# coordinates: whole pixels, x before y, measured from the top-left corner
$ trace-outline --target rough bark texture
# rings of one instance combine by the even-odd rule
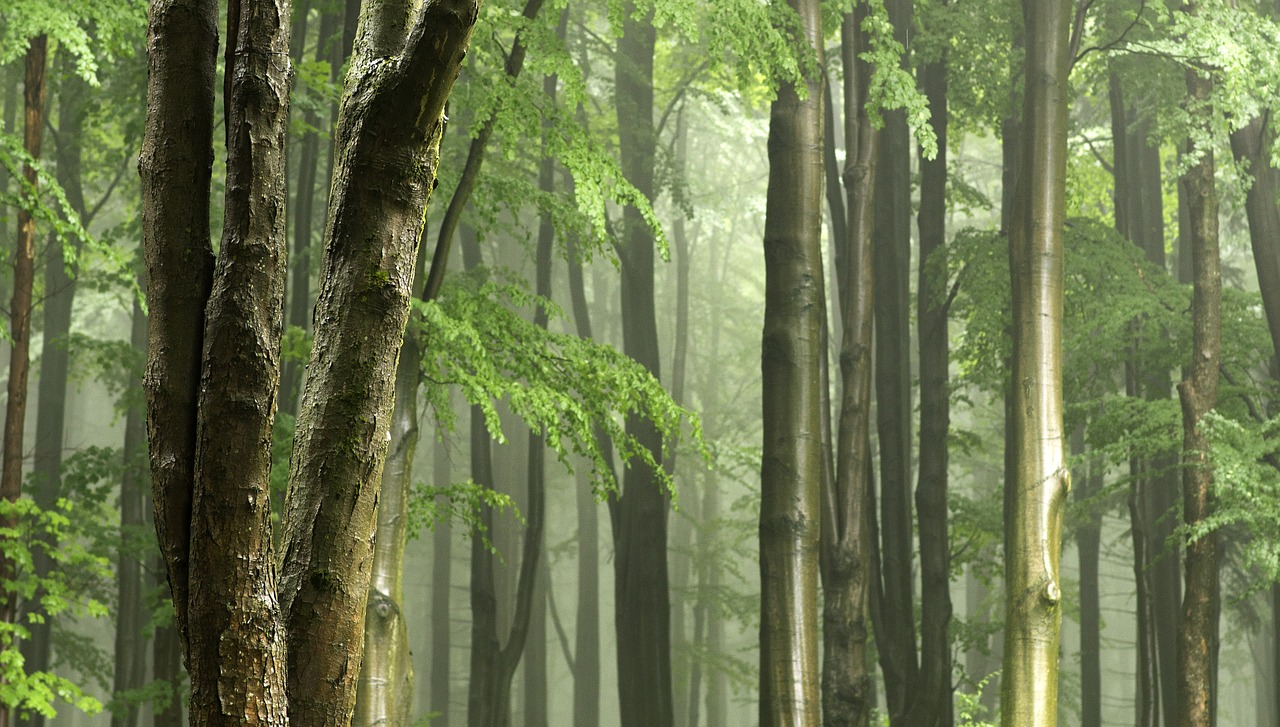
[[[612,509],[615,550],[615,620],[621,727],[671,727],[673,720],[667,538],[668,497],[655,471],[641,462],[632,462],[625,472],[620,495]],[[657,138],[653,118],[653,73],[656,32],[650,20],[635,20],[629,8],[618,42],[616,68],[616,110],[619,121],[619,149],[622,173],[643,195],[653,198]],[[624,212],[620,243],[623,351],[660,379],[660,364],[654,296],[654,238],[636,206],[627,206]],[[626,422],[626,431],[661,464],[662,440],[653,422],[631,415]]]
[[[821,326],[824,297],[821,246],[823,121],[821,75],[804,80],[807,92],[802,101],[794,84],[783,83],[771,108],[768,150],[770,165],[765,224],[766,303],[762,348],[763,419],[764,423],[760,520],[761,600],[759,724],[763,727],[807,727],[821,724],[818,671],[817,590],[821,521],[820,484],[823,471],[818,358],[823,355]],[[799,15],[804,42],[814,49],[821,68],[823,48],[820,11],[816,0],[793,0],[790,4]]]
[[[945,254],[946,226],[947,140],[947,83],[945,56],[920,68],[920,84],[930,105],[932,127],[938,140],[938,154],[932,161],[920,155],[920,204],[918,222],[920,241],[917,294],[920,395],[919,471],[915,500],[919,527],[921,587],[921,625],[920,688],[907,715],[907,724],[919,727],[949,727],[952,723],[952,663],[950,637],[951,604],[950,591],[950,546],[948,534],[947,471],[949,457],[947,442],[950,422],[949,347],[946,306],[940,296],[947,280],[929,274],[932,255]]]
[[[218,7],[215,0],[157,0],[150,5],[148,32],[148,111],[139,165],[142,184],[143,233],[148,285],[149,324],[147,369],[144,377],[155,526],[172,597],[179,640],[185,643],[187,630],[191,495],[195,464],[196,404],[200,378],[205,306],[212,285],[213,259],[209,233],[209,206]]]
[[[113,691],[115,695],[143,687],[148,680],[146,670],[147,656],[144,632],[149,611],[144,592],[150,586],[144,582],[143,564],[138,554],[122,546],[116,560],[116,576],[118,597],[114,657],[114,672]],[[136,531],[146,523],[145,511],[146,505],[145,489],[147,484],[145,410],[142,400],[130,402],[126,413],[123,452],[124,463],[120,495],[120,531],[122,543],[137,537]],[[131,344],[139,353],[144,353],[147,341],[147,318],[140,305],[135,300],[132,319]],[[135,727],[138,717],[138,706],[132,705],[119,712],[113,712],[112,727]]]
[[[477,0],[441,0],[420,6],[398,2],[367,4],[361,8],[359,40],[348,74],[335,139],[336,157],[327,217],[315,336],[297,426],[284,519],[280,594],[288,633],[290,721],[315,727],[346,724],[352,717],[363,644],[364,617],[372,563],[378,484],[388,444],[396,364],[408,314],[416,248],[435,175],[444,106],[463,59],[478,12]]]
[[[885,112],[875,179],[874,257],[876,270],[874,371],[880,474],[880,512],[882,600],[879,610],[883,617],[875,622],[877,650],[884,679],[888,716],[893,727],[902,726],[918,692],[919,679],[914,622],[912,476],[910,312],[911,204],[910,136],[903,110]],[[886,4],[896,40],[906,46],[912,19],[912,0],[889,0]]]
[[[1065,0],[1023,0],[1026,31],[1024,137],[1009,233],[1013,328],[1013,354],[1007,439],[1012,474],[1005,487],[1005,537],[1006,629],[1002,683],[1001,724],[1005,727],[1051,727],[1057,720],[1058,665],[1062,591],[1059,567],[1063,510],[1070,479],[1065,463],[1062,424],[1061,330],[1063,310],[1063,241],[1069,57],[1068,46],[1072,3]]]
[[[68,344],[76,286],[74,271],[69,269],[62,241],[55,235],[49,235],[44,257],[43,337],[37,398],[35,453],[31,478],[34,500],[43,511],[54,508],[61,493],[61,474],[70,354]],[[58,67],[63,71],[58,96],[58,134],[56,138],[56,177],[70,204],[84,225],[90,224],[83,193],[81,146],[89,85],[75,73],[66,54]],[[30,625],[30,638],[22,644],[26,672],[31,673],[50,671],[52,622],[47,619]],[[51,555],[36,550],[34,561],[37,575],[45,578],[54,566]],[[34,727],[44,727],[45,717],[33,713],[19,722]]]
[[[868,628],[867,618],[871,551],[865,506],[869,481],[874,276],[872,236],[877,150],[880,133],[869,121],[866,104],[871,68],[857,56],[869,44],[861,25],[865,11],[860,5],[842,24],[842,60],[844,67],[844,118],[847,155],[842,176],[846,198],[839,208],[846,211],[847,244],[836,249],[841,325],[840,359],[841,390],[835,476],[822,495],[821,570],[823,593],[823,660],[822,665],[823,723],[832,726],[866,727],[869,723],[875,687],[866,667]]]
[[[289,2],[234,1],[227,7],[228,35],[224,97],[227,152],[226,202],[222,238],[206,313],[197,421],[192,502],[186,655],[191,681],[190,721],[192,725],[286,725],[284,640],[277,601],[270,518],[271,435],[275,411],[286,260],[284,164],[290,69],[288,58]]]
[[[1184,523],[1193,527],[1211,515],[1213,472],[1208,459],[1209,442],[1200,426],[1201,417],[1216,406],[1221,343],[1221,278],[1218,245],[1218,208],[1214,182],[1214,160],[1212,148],[1198,149],[1193,146],[1191,152],[1197,160],[1183,177],[1189,205],[1190,242],[1194,284],[1192,307],[1193,331],[1191,364],[1178,386],[1183,416],[1183,497]],[[1214,532],[1185,545],[1185,588],[1178,645],[1178,724],[1182,727],[1210,727],[1216,723],[1214,705],[1220,600],[1218,535]],[[1188,104],[1196,124],[1208,124],[1205,105],[1210,93],[1210,81],[1195,69],[1187,69]]]

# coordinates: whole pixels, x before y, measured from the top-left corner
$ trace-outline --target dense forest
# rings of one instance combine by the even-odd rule
[[[0,361],[8,361],[0,474],[0,725],[472,727],[975,727],[1280,725],[1280,1],[1224,0],[5,0],[0,6]]]

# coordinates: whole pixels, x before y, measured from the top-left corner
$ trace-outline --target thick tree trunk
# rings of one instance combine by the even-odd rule
[[[12,339],[3,440],[3,458],[0,467],[0,497],[13,503],[21,496],[28,375],[30,364],[30,342],[34,271],[35,219],[25,207],[18,212],[18,233],[13,258],[13,293],[10,305],[11,326],[10,333]],[[42,35],[30,39],[25,60],[24,91],[24,148],[33,159],[39,160],[44,119],[47,37]],[[11,624],[17,621],[17,595],[10,593],[3,598],[0,616],[4,622]],[[37,170],[24,164],[24,179],[34,189],[37,182]],[[8,705],[0,704],[0,727],[7,727],[10,723],[10,711]],[[6,559],[3,564],[4,578],[12,577],[14,564]],[[13,515],[2,518],[5,528],[17,525]]]
[[[228,7],[225,103],[227,154],[226,200],[222,239],[205,316],[203,364],[199,388],[191,510],[190,570],[186,651],[191,687],[191,725],[255,724],[284,726],[286,720],[284,640],[277,599],[270,512],[271,441],[279,373],[279,355],[286,266],[284,143],[287,120],[290,67],[288,53],[289,2],[232,2]]]
[[[1058,666],[1062,592],[1059,566],[1063,510],[1070,477],[1065,465],[1062,425],[1061,330],[1063,310],[1063,242],[1069,58],[1068,45],[1072,4],[1066,0],[1023,0],[1026,34],[1024,136],[1009,233],[1013,328],[1013,354],[1007,439],[1012,476],[1005,487],[1005,578],[1007,593],[1001,720],[1003,727],[1052,727],[1057,719]]]
[[[116,558],[116,576],[118,597],[115,641],[113,694],[118,698],[121,693],[143,687],[147,681],[144,630],[148,614],[141,555],[122,545]],[[141,402],[130,403],[126,413],[123,452],[124,463],[120,494],[120,533],[122,543],[128,543],[145,523],[147,470],[145,457],[146,447],[145,410]],[[145,352],[147,343],[147,318],[139,303],[135,300],[132,319],[131,344],[136,351]],[[136,727],[138,720],[138,705],[132,705],[121,711],[112,713],[112,727]]]
[[[1212,148],[1196,148],[1193,142],[1191,153],[1198,157],[1183,179],[1187,189],[1194,282],[1192,309],[1193,332],[1191,364],[1178,386],[1183,416],[1183,499],[1184,521],[1191,528],[1208,518],[1213,508],[1212,488],[1213,472],[1208,459],[1209,443],[1200,425],[1201,418],[1216,406],[1221,342],[1221,278],[1218,245],[1218,207],[1214,183],[1214,160]],[[1211,533],[1187,544],[1185,552],[1186,588],[1182,604],[1182,617],[1178,646],[1179,726],[1184,727],[1211,727],[1216,721],[1214,705],[1220,602],[1218,534]],[[1187,69],[1188,103],[1194,106],[1193,120],[1207,129],[1207,110],[1201,108],[1210,94],[1210,81],[1195,69]]]
[[[452,629],[450,604],[453,531],[446,521],[437,524],[432,537],[433,547],[431,613],[431,649],[430,694],[427,711],[439,715],[432,720],[435,727],[450,727],[450,676],[452,640]],[[435,445],[433,467],[433,484],[438,487],[446,486],[452,482],[452,464],[448,445],[443,438],[438,438]],[[442,505],[443,495],[437,500]]]
[[[654,469],[635,461],[625,470],[621,491],[612,510],[615,551],[615,622],[621,727],[670,727],[673,722],[669,590],[667,555],[668,497]],[[616,70],[616,110],[619,121],[619,149],[622,173],[642,195],[653,197],[657,138],[653,118],[653,74],[656,31],[649,20],[635,20],[628,8],[618,43]],[[660,372],[654,293],[654,239],[638,208],[629,205],[624,212],[620,250],[623,351],[659,379]],[[653,423],[632,415],[626,421],[626,431],[661,464],[663,443]]]
[[[761,727],[806,727],[821,724],[818,670],[817,586],[821,523],[820,483],[823,471],[821,434],[819,358],[823,355],[821,310],[825,303],[821,247],[823,124],[821,74],[804,80],[807,93],[802,101],[795,84],[783,83],[771,108],[769,142],[770,169],[765,222],[766,305],[762,349],[763,419],[764,425],[760,516],[761,602],[759,719]],[[804,41],[815,51],[821,68],[823,47],[820,11],[816,0],[792,0],[791,6],[799,15]]]
[[[913,598],[912,487],[910,309],[911,207],[910,138],[904,111],[885,112],[875,180],[874,262],[877,273],[875,301],[875,375],[876,419],[880,456],[880,523],[883,590],[882,621],[875,623],[877,649],[884,679],[888,712],[892,726],[902,726],[916,696],[919,682]],[[896,39],[905,46],[912,19],[912,0],[891,0],[886,3]]]
[[[857,56],[869,46],[862,24],[865,10],[861,5],[842,24],[842,60],[844,67],[844,118],[847,155],[843,172],[846,200],[839,207],[847,213],[847,244],[836,249],[841,325],[840,361],[841,391],[835,477],[821,497],[821,570],[823,593],[823,660],[822,667],[823,723],[833,726],[866,727],[869,723],[875,687],[866,667],[868,627],[867,620],[871,549],[868,519],[875,516],[865,510],[869,483],[871,388],[874,282],[872,235],[877,152],[880,133],[871,123],[866,110],[871,67]]]
[[[32,476],[34,502],[43,510],[53,509],[61,493],[61,474],[70,354],[68,343],[76,286],[74,272],[69,270],[61,239],[50,234],[45,252],[43,330],[38,388],[35,448]],[[89,222],[83,193],[81,146],[89,85],[79,77],[65,56],[59,67],[64,71],[58,95],[59,119],[56,152],[56,176],[71,206],[86,226]],[[26,673],[48,672],[51,660],[51,620],[46,618],[30,625],[30,639],[22,644]],[[44,578],[55,565],[49,553],[37,550],[34,556],[35,573]],[[33,714],[19,722],[36,727],[44,727],[45,717]]]
[[[950,410],[948,320],[946,306],[938,297],[946,283],[945,274],[939,279],[929,273],[930,256],[945,254],[946,226],[947,136],[947,97],[946,56],[922,66],[919,80],[930,106],[931,124],[938,141],[938,154],[932,161],[920,155],[920,208],[918,222],[920,249],[917,297],[919,350],[920,408],[919,476],[915,499],[918,516],[921,566],[921,623],[920,688],[907,715],[907,724],[917,727],[949,727],[952,723],[952,667],[950,633],[952,606],[950,596],[950,545],[948,535],[947,475]]]
[[[315,319],[317,326],[298,420],[283,527],[281,597],[288,633],[290,720],[315,727],[346,724],[352,716],[363,645],[364,616],[372,565],[379,478],[387,450],[396,366],[407,317],[423,211],[433,188],[444,106],[468,46],[479,5],[475,0],[423,4],[404,2],[366,4],[361,8],[359,46],[352,60],[335,137],[336,158],[325,235],[325,250]]]

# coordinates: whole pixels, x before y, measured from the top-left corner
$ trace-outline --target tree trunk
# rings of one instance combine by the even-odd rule
[[[885,619],[875,624],[877,649],[885,684],[887,710],[893,727],[902,726],[917,694],[919,681],[914,619],[912,518],[911,493],[912,486],[910,310],[910,138],[904,110],[885,111],[875,180],[874,263],[877,273],[875,301],[875,374],[876,419],[880,456],[880,521],[883,589],[884,598],[880,610]],[[886,3],[896,39],[905,46],[912,19],[912,0],[890,0]]]
[[[290,720],[311,727],[346,724],[352,717],[363,644],[364,616],[372,564],[379,479],[387,449],[397,360],[407,318],[423,212],[434,184],[444,106],[465,54],[479,7],[476,0],[422,4],[404,2],[365,4],[361,9],[359,43],[352,60],[335,135],[336,160],[329,201],[314,340],[297,426],[283,526],[280,590],[288,637]]]
[[[67,268],[75,261],[66,259],[62,242],[56,234],[51,234],[45,251],[43,333],[38,387],[35,450],[32,475],[34,501],[43,510],[53,510],[61,493],[61,475],[70,351],[68,347],[76,285],[75,274]],[[88,88],[64,56],[60,66],[63,71],[59,94],[59,119],[56,152],[56,175],[70,205],[85,226],[89,224],[83,193],[81,148]],[[28,674],[51,671],[51,619],[47,617],[30,625],[30,638],[21,645]],[[36,550],[34,560],[36,575],[46,578],[54,566],[52,557],[46,551]],[[35,727],[44,727],[44,715],[32,714],[18,722]]]
[[[823,121],[821,75],[804,79],[806,95],[802,101],[796,84],[783,83],[771,108],[768,150],[770,165],[764,237],[766,280],[765,322],[762,344],[763,420],[764,424],[759,535],[761,571],[760,690],[759,718],[761,727],[806,727],[821,724],[818,671],[817,579],[820,542],[822,455],[819,379],[824,299],[821,246]],[[790,5],[798,13],[804,41],[816,52],[819,69],[823,64],[821,16],[816,0],[791,0]]]
[[[10,306],[12,340],[3,441],[3,459],[0,468],[0,497],[13,503],[21,496],[28,373],[30,364],[30,337],[34,275],[35,219],[25,207],[18,212],[18,233],[13,260],[13,293]],[[47,36],[41,35],[30,39],[25,60],[24,93],[24,149],[34,159],[39,160],[44,119]],[[0,614],[3,621],[9,624],[17,623],[17,596],[12,593],[5,595]],[[24,178],[34,191],[37,180],[37,170],[24,164]],[[0,727],[7,727],[10,723],[10,707],[0,703]],[[15,565],[6,559],[3,564],[4,577],[11,579]],[[3,526],[13,528],[17,519],[10,515],[3,518]],[[27,199],[33,206],[37,200]]]
[[[154,706],[153,727],[185,727],[183,704],[186,690],[181,637],[175,624],[156,627],[152,644],[152,675],[154,679],[168,682],[169,692],[167,702],[163,708]],[[153,588],[165,593],[165,561],[162,555],[155,563]]]
[[[450,676],[452,641],[450,598],[452,587],[451,573],[453,532],[448,522],[437,523],[432,536],[433,550],[431,612],[431,648],[430,695],[427,712],[439,715],[432,719],[434,727],[450,727]],[[433,483],[437,488],[446,486],[452,482],[452,464],[448,446],[444,439],[438,438],[434,447]],[[444,496],[438,496],[437,503],[442,505]]]
[[[946,225],[947,136],[947,94],[946,59],[945,55],[921,67],[919,81],[929,103],[932,127],[938,140],[938,155],[930,161],[920,154],[920,208],[918,222],[920,245],[917,299],[919,348],[920,408],[919,478],[915,496],[918,516],[921,566],[921,623],[920,688],[908,713],[907,723],[916,727],[950,727],[952,723],[952,669],[950,631],[952,608],[950,596],[950,545],[948,535],[947,475],[950,410],[948,318],[945,305],[938,297],[946,285],[945,273],[940,278],[929,274],[932,256],[945,255]]]
[[[672,727],[673,715],[667,540],[668,497],[654,469],[635,461],[625,470],[621,493],[611,511],[615,546],[615,621],[621,727]],[[628,7],[618,43],[616,69],[616,110],[619,121],[619,148],[622,174],[648,199],[654,195],[656,136],[653,119],[653,73],[656,32],[649,19],[636,20]],[[644,366],[656,379],[660,377],[654,289],[654,239],[638,208],[626,206],[620,242],[623,352]],[[635,415],[626,420],[626,431],[661,464],[663,444],[654,424]]]
[[[148,608],[145,598],[141,554],[125,546],[145,524],[146,446],[145,411],[138,401],[129,405],[126,415],[123,448],[124,465],[121,482],[120,505],[120,525],[121,545],[116,562],[116,575],[118,598],[115,640],[113,693],[117,700],[123,692],[139,689],[146,684],[146,655],[144,633]],[[131,344],[136,351],[146,352],[147,318],[139,303],[135,300],[132,319]],[[124,709],[112,712],[112,727],[136,727],[138,720],[138,704],[130,702]]]
[[[847,154],[843,173],[846,201],[839,206],[847,213],[847,244],[836,249],[837,273],[842,326],[840,352],[841,392],[835,477],[821,497],[821,572],[823,592],[823,662],[822,666],[823,722],[834,727],[866,727],[869,723],[875,686],[866,668],[867,620],[871,548],[867,523],[873,515],[865,510],[869,485],[872,333],[873,329],[874,274],[872,234],[877,153],[880,134],[867,117],[867,98],[872,68],[858,57],[869,45],[862,23],[866,10],[861,6],[845,16],[842,26],[842,61],[844,68],[844,117]]]
[[[271,440],[275,409],[286,263],[284,149],[290,70],[288,59],[289,2],[259,3],[233,1],[228,7],[225,103],[227,154],[226,200],[222,239],[205,314],[203,365],[199,385],[191,509],[190,570],[186,651],[191,687],[191,725],[287,724],[284,681],[285,651],[276,592],[270,513]]]
[[[1062,424],[1061,333],[1063,309],[1063,241],[1070,25],[1072,4],[1066,0],[1023,0],[1026,34],[1024,124],[1020,166],[1009,230],[1013,328],[1013,354],[1007,439],[1012,475],[1005,487],[1005,535],[1006,633],[1002,679],[1002,724],[1006,727],[1050,727],[1056,723],[1061,600],[1060,557],[1062,518],[1070,476],[1065,466]]]
[[[1212,488],[1213,472],[1208,459],[1209,442],[1199,424],[1204,415],[1216,406],[1221,342],[1221,280],[1218,245],[1218,207],[1214,183],[1214,161],[1212,148],[1197,148],[1193,141],[1191,153],[1198,158],[1184,176],[1189,205],[1190,237],[1194,279],[1192,361],[1178,388],[1183,414],[1183,488],[1184,522],[1192,528],[1210,516],[1213,508]],[[1220,602],[1218,534],[1211,533],[1187,544],[1185,555],[1186,582],[1178,647],[1179,726],[1184,727],[1210,727],[1216,722],[1214,704]],[[1207,108],[1202,108],[1212,91],[1207,77],[1192,68],[1187,71],[1188,102],[1193,108],[1193,122],[1208,130]],[[1186,9],[1195,13],[1194,3]]]
[[[1099,559],[1101,540],[1101,517],[1086,509],[1086,515],[1077,531],[1077,549],[1079,562],[1081,690],[1081,727],[1101,727],[1102,702],[1101,689],[1101,615],[1099,581]],[[1082,460],[1085,454],[1085,427],[1078,427],[1070,434],[1071,457],[1079,463],[1075,471],[1084,475],[1076,478],[1075,498],[1082,508],[1091,508],[1089,500],[1101,490],[1102,462],[1092,460],[1086,465]]]

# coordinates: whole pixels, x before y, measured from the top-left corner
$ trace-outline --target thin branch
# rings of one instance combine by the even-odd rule
[[[87,229],[92,221],[112,196],[114,191],[126,172],[130,167],[130,158],[126,155],[118,170],[99,200],[84,216],[82,222],[82,226]]]
[[[1077,55],[1073,55],[1072,67],[1086,55],[1090,52],[1105,52],[1114,48],[1120,44],[1126,41],[1128,35],[1137,25],[1146,7],[1147,0],[1141,0],[1140,5],[1129,25],[1114,39],[1108,43],[1100,46],[1092,46],[1082,51]],[[1079,47],[1073,44],[1073,49]]]
[[[1097,149],[1094,144],[1094,140],[1087,137],[1082,137],[1082,139],[1099,164],[1110,174],[1115,177],[1115,170],[1113,164],[1106,159]]]

